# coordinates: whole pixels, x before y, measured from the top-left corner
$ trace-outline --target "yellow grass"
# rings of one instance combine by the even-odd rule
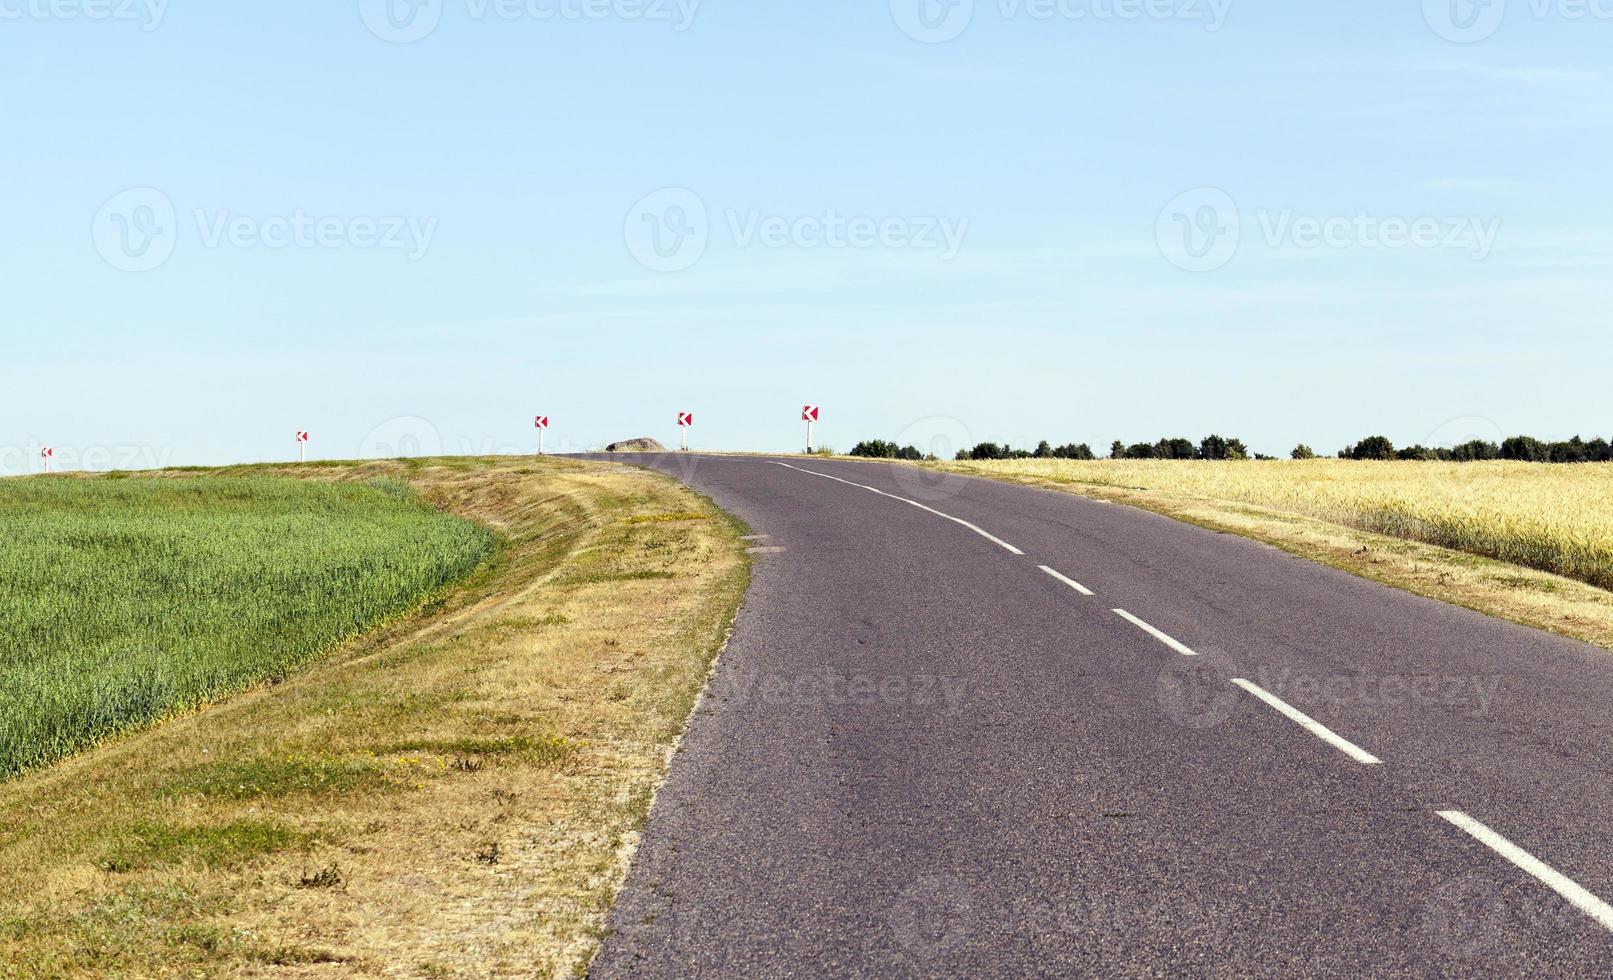
[[[624,467],[563,461],[455,459],[281,468],[278,473],[327,480],[408,479],[431,504],[490,527],[501,539],[499,556],[435,605],[359,640],[322,662],[216,706],[94,749],[41,772],[0,784],[0,977],[307,976],[566,976],[586,968],[674,744],[743,594],[748,569],[740,528],[705,500],[663,476]]]

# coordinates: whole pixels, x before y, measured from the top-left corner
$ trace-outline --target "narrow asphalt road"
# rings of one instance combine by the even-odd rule
[[[1069,495],[873,463],[667,455],[639,460],[681,479],[751,525],[760,551],[749,598],[661,794],[593,974],[598,977],[1041,976],[1613,976],[1613,781],[1609,771],[1613,654],[1383,587],[1240,538]]]

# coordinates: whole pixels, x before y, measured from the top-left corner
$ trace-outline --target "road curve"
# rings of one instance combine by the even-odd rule
[[[1613,654],[1355,578],[1254,543],[1124,507],[1064,494],[877,463],[672,455],[637,459],[679,478],[752,526],[759,563],[743,612],[671,769],[593,970],[593,976],[1613,976],[1613,788],[1608,757]]]

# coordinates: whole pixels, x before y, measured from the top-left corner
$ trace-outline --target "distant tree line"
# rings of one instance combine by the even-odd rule
[[[954,458],[958,460],[999,460],[1045,458],[1084,460],[1096,459],[1090,447],[1085,444],[1070,444],[1054,447],[1046,440],[1042,440],[1035,450],[1016,449],[993,442],[981,442],[971,449],[958,450]],[[914,446],[899,447],[896,443],[876,439],[858,443],[850,452],[852,456],[877,459],[932,460],[937,457],[924,454]]]
[[[1338,452],[1339,458],[1358,460],[1414,460],[1464,462],[1494,460],[1560,463],[1613,462],[1613,447],[1608,440],[1598,437],[1587,441],[1578,436],[1566,441],[1548,442],[1528,436],[1516,436],[1505,440],[1499,444],[1484,440],[1473,440],[1451,448],[1433,448],[1417,445],[1397,449],[1387,437],[1379,435],[1369,437]],[[1294,449],[1293,458],[1309,458],[1315,454],[1303,445]]]
[[[1113,442],[1109,458],[1118,459],[1216,460],[1246,460],[1254,456],[1243,441],[1213,434],[1206,437],[1197,444],[1186,438],[1164,438],[1155,443],[1138,443],[1128,446],[1119,441]]]
[[[958,451],[954,457],[959,460],[1046,459],[1093,460],[1095,456],[1087,444],[1070,444],[1054,447],[1046,440],[1042,440],[1035,450],[1016,449],[992,442],[982,442],[972,448]]]
[[[928,457],[914,446],[899,447],[896,443],[876,439],[857,443],[850,452],[851,456],[868,458],[919,461]]]
[[[1560,463],[1613,462],[1613,443],[1599,437],[1587,441],[1578,436],[1566,441],[1549,442],[1526,436],[1515,436],[1498,443],[1476,439],[1451,448],[1433,448],[1417,445],[1397,449],[1388,437],[1375,434],[1339,451],[1338,458],[1354,460],[1398,460],[1462,462],[1496,460]],[[1243,440],[1211,434],[1195,444],[1186,438],[1164,438],[1152,443],[1113,443],[1108,456],[1113,459],[1212,460],[1269,460],[1275,458],[1251,452]],[[1064,459],[1093,461],[1096,457],[1089,445],[1071,443],[1056,447],[1043,439],[1034,450],[1017,449],[1005,444],[985,441],[956,453],[956,460]],[[849,454],[859,457],[916,461],[936,459],[914,447],[876,439],[858,443]],[[1289,453],[1293,460],[1312,460],[1318,456],[1308,445],[1300,444]]]

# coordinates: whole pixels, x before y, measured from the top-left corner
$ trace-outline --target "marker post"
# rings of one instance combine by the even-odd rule
[[[806,453],[810,455],[814,451],[813,447],[814,443],[813,434],[814,425],[819,419],[820,410],[818,406],[808,405],[803,408],[802,417],[807,426]]]
[[[680,451],[684,452],[688,452],[688,444],[687,435],[688,431],[694,424],[692,412],[680,412],[678,416],[678,424],[680,428]]]
[[[306,463],[306,447],[309,440],[309,432],[305,430],[299,430],[296,434],[296,439],[299,449],[299,462]]]
[[[545,454],[544,443],[545,432],[549,426],[549,417],[545,415],[540,415],[535,417],[535,428],[537,429],[539,442],[538,453],[541,456]]]

